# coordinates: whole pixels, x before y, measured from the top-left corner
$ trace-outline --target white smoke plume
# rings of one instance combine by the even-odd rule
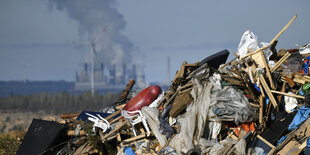
[[[124,30],[126,23],[123,18],[123,15],[119,13],[116,8],[116,4],[115,0],[49,0],[49,7],[52,9],[56,8],[57,10],[64,11],[68,14],[69,17],[75,20],[79,23],[79,33],[82,35],[87,35],[90,42],[94,44],[97,52],[97,59],[95,60],[101,61],[96,64],[97,66],[102,60],[106,67],[110,69],[115,65],[116,71],[116,76],[119,76],[123,74],[123,64],[127,65],[126,66],[126,73],[132,73],[132,67],[134,63],[137,69],[137,76],[143,76],[142,68],[142,64],[141,57],[138,52],[137,48],[130,42],[128,38],[121,33],[123,29]]]

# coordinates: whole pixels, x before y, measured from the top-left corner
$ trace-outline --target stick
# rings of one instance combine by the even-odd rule
[[[261,94],[259,99],[260,99],[259,117],[259,123],[262,127],[263,123],[263,104],[264,106],[263,99],[264,98]]]
[[[59,115],[61,116],[60,117],[63,119],[67,119],[79,116],[81,114],[79,113],[64,113]]]
[[[126,84],[126,88],[122,91],[120,98],[120,100],[122,100],[126,99],[130,91],[135,83],[135,80],[134,79],[130,79],[127,85]]]
[[[123,123],[118,126],[112,131],[107,134],[103,137],[101,139],[103,142],[110,136],[114,133],[118,131],[119,130],[128,123],[128,120],[125,120]]]
[[[275,65],[275,66],[270,69],[270,72],[274,72],[287,58],[291,55],[290,53],[286,53]]]
[[[274,93],[287,96],[297,98],[303,99],[306,97],[303,96],[292,94],[282,92],[273,90],[270,91],[273,93]]]
[[[270,84],[272,89],[275,89],[275,85],[274,85],[270,71],[267,63],[263,52],[264,51],[260,50],[260,54],[261,56],[266,70],[267,76],[269,79]]]
[[[270,45],[271,45],[281,36],[279,35],[283,35],[282,34],[291,24],[297,17],[297,13],[288,23],[274,38],[269,44]]]
[[[119,110],[115,112],[105,118],[107,120],[108,120],[115,116],[121,112],[121,110]]]
[[[259,135],[257,135],[257,139],[258,138],[263,141],[263,142],[269,146],[273,149],[275,148],[277,148],[265,139]]]
[[[273,95],[270,90],[270,89],[267,84],[263,76],[263,75],[260,74],[259,77],[261,83],[263,87],[267,94],[267,95],[269,98],[271,102],[275,108],[277,107],[277,103]]]

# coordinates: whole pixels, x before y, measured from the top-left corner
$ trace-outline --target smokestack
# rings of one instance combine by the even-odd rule
[[[88,65],[85,61],[84,66],[84,70],[87,74],[88,70]]]
[[[115,83],[115,77],[116,79],[115,74],[116,76],[115,69],[115,64],[114,66],[113,64],[112,69],[110,69],[110,82],[108,82],[112,85],[116,84]]]
[[[101,63],[101,64],[100,68],[103,73],[104,70],[104,63]]]
[[[76,74],[76,81],[79,82],[81,82],[79,80],[79,76],[77,71]]]

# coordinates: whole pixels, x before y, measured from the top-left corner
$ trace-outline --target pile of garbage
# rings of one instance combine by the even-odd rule
[[[242,37],[234,58],[230,62],[226,63],[229,54],[229,50],[224,50],[196,63],[189,64],[185,61],[177,72],[171,84],[168,89],[162,90],[158,85],[150,86],[131,97],[134,80],[130,80],[117,103],[113,106],[107,108],[102,112],[83,111],[83,113],[61,114],[63,121],[58,123],[34,119],[17,154],[92,154],[123,154],[127,155],[142,154],[271,154],[290,154],[309,153],[310,143],[310,129],[310,121],[309,117],[310,109],[310,85],[309,66],[310,44],[294,49],[276,49],[277,40],[280,36],[297,17],[296,15],[279,33],[270,43],[260,42],[257,36],[252,31],[246,31]],[[39,144],[33,147],[33,143]]]

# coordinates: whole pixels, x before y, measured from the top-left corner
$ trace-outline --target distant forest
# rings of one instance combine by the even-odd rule
[[[51,94],[47,93],[42,93],[30,95],[13,95],[13,94],[9,97],[0,98],[0,110],[12,110],[18,112],[44,112],[48,114],[74,113],[79,112],[83,110],[90,110],[97,111],[116,102],[120,95],[119,93],[113,93],[102,95],[95,93],[93,97],[90,92],[85,92],[80,95],[74,95],[64,92],[60,93]]]

